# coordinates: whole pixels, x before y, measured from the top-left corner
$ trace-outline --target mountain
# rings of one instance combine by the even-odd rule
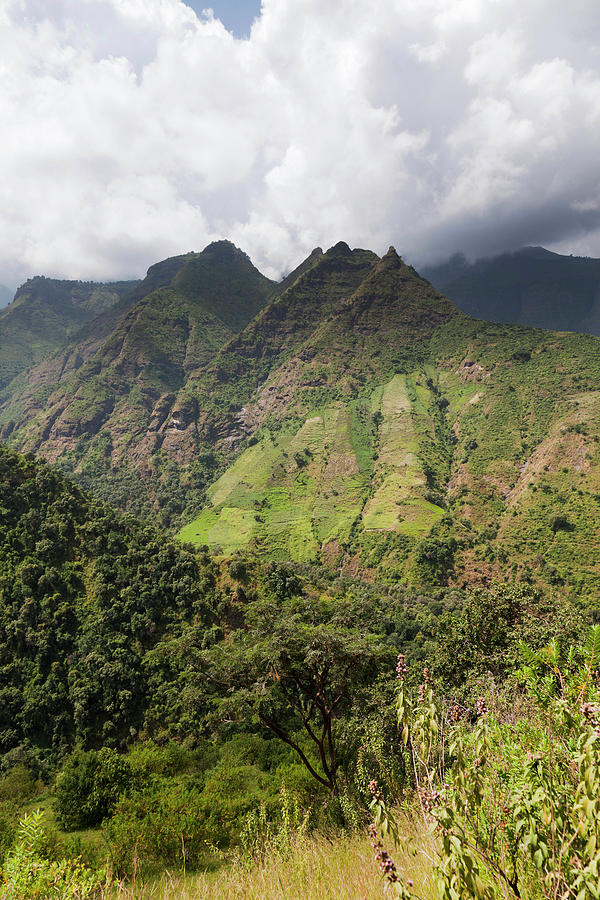
[[[246,255],[227,242],[216,242],[201,252],[170,259],[151,268],[144,282],[117,305],[92,322],[79,339],[33,369],[11,386],[0,416],[0,431],[20,448],[38,451],[77,473],[83,483],[103,484],[108,497],[136,509],[141,502],[159,493],[162,505],[175,502],[159,450],[164,426],[177,395],[192,370],[205,365],[264,305],[275,284],[258,272]],[[147,490],[140,493],[138,486],[140,471],[145,476]],[[179,486],[179,472],[171,472],[183,495],[186,485]]]
[[[234,245],[220,242],[156,270],[152,277],[171,280],[126,307],[114,325],[98,318],[100,338],[92,353],[94,324],[80,343],[14,381],[0,411],[1,437],[20,449],[37,451],[74,474],[78,481],[126,508],[185,525],[179,537],[227,554],[246,549],[267,557],[325,564],[344,573],[433,586],[472,584],[514,578],[551,591],[600,599],[600,342],[597,337],[480,321],[463,313],[390,249],[384,257],[340,243],[325,252],[318,248],[278,286],[264,278]]]
[[[75,335],[89,322],[114,305],[134,288],[137,282],[130,281],[102,284],[98,283],[60,280],[38,276],[30,279],[18,289],[12,302],[0,312],[0,388],[6,385],[19,373],[48,355]]]
[[[325,562],[350,574],[362,572],[425,583],[471,583],[506,578],[508,564],[514,577],[547,587],[597,596],[600,588],[600,503],[599,407],[600,342],[594,337],[482,322],[464,315],[391,250],[382,260],[372,262],[356,290],[327,294],[324,261],[344,272],[353,257],[338,253],[325,254],[217,356],[209,368],[189,379],[186,396],[208,397],[194,424],[202,440],[227,457],[233,447],[241,450],[209,489],[202,512],[183,529],[180,538],[231,553],[249,546],[266,556]],[[320,319],[291,339],[287,324],[309,307],[305,296],[327,296]],[[310,284],[320,277],[319,292]]]
[[[563,256],[538,247],[525,247],[517,251],[470,263],[460,254],[437,266],[424,268],[422,273],[463,311],[476,317],[498,322],[508,322],[538,327],[600,335],[600,259]]]

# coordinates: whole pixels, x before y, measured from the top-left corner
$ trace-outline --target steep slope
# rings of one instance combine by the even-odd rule
[[[162,287],[167,287],[194,254],[186,254],[166,259],[149,267],[146,277],[116,302],[94,318],[79,330],[74,338],[65,343],[55,352],[47,356],[22,377],[17,377],[0,392],[0,398],[4,404],[13,395],[26,394],[32,386],[36,389],[41,385],[51,385],[60,381],[79,368],[98,351],[117,326],[121,318],[132,309],[137,302]]]
[[[208,491],[208,501],[199,517],[182,530],[181,538],[230,552],[250,546],[266,556],[326,562],[349,572],[387,572],[389,577],[433,584],[464,584],[513,576],[544,587],[600,598],[600,391],[600,341],[594,337],[485,323],[461,314],[391,251],[371,269],[364,282],[295,349],[277,362],[223,431],[212,436],[222,446],[246,436],[242,451]],[[229,346],[218,356],[219,371],[225,370]],[[215,382],[213,396],[232,396]]]
[[[562,256],[539,247],[525,247],[520,250],[470,264],[459,254],[440,266],[424,268],[422,273],[462,310],[471,315],[491,321],[515,323],[551,329],[566,330],[600,335],[600,259]]]
[[[154,495],[161,482],[160,459],[150,459],[159,447],[158,430],[169,414],[178,390],[184,385],[190,372],[206,363],[264,304],[274,285],[254,268],[247,256],[225,241],[208,246],[203,252],[173,259],[149,272],[148,279],[162,285],[132,304],[128,297],[121,307],[121,317],[95,350],[99,335],[111,327],[111,318],[103,317],[84,337],[80,345],[73,345],[47,365],[31,370],[11,394],[0,413],[0,431],[22,449],[35,450],[75,472],[85,484],[94,482],[104,488],[107,496],[125,503],[140,499],[136,486],[141,468],[151,481],[145,500]],[[138,289],[140,294],[148,287],[148,281]],[[111,483],[103,478],[110,471]]]
[[[83,341],[60,356],[66,369],[47,379],[39,366],[27,373],[0,412],[2,433],[17,446],[41,451],[99,493],[134,511],[154,511],[166,522],[188,521],[181,537],[225,551],[250,548],[267,557],[323,562],[345,571],[433,585],[481,582],[513,576],[551,590],[600,598],[600,391],[600,342],[596,337],[484,322],[466,316],[400,259],[392,247],[384,257],[340,243],[325,253],[319,248],[279,286],[265,280],[233,245],[219,242],[201,253],[178,258],[152,276],[170,281],[133,303],[124,299],[122,315],[91,353],[95,324]]]
[[[234,339],[226,345],[206,369],[193,373],[177,401],[174,417],[179,423],[178,434],[172,434],[169,443],[174,448],[188,445],[192,431],[211,443],[224,436],[226,449],[237,443],[245,436],[242,407],[276,367],[293,355],[328,317],[336,315],[378,261],[376,254],[360,249],[352,250],[341,241],[325,253],[318,249],[287,279],[288,287],[282,292],[276,289],[275,297],[255,319]]]
[[[316,559],[322,551],[329,559],[350,542],[358,530],[395,530],[403,511],[416,532],[425,534],[442,511],[426,497],[427,480],[422,466],[416,458],[417,428],[410,414],[409,391],[415,388],[408,378],[429,361],[429,341],[442,322],[464,318],[451,304],[422,279],[391,250],[371,268],[360,285],[323,319],[295,350],[276,365],[238,415],[237,426],[252,437],[250,445],[209,491],[209,504],[198,519],[183,530],[182,538],[222,546],[225,551],[251,543],[270,554],[290,555],[298,559]],[[225,348],[218,361],[228,354]]]
[[[118,745],[144,727],[144,716],[154,697],[145,656],[170,629],[196,618],[198,627],[205,607],[200,585],[198,561],[189,553],[167,541],[150,528],[93,501],[44,462],[21,456],[0,445],[0,756],[12,752],[12,763],[25,762],[42,769],[74,746]]]
[[[107,284],[73,281],[63,281],[39,276],[29,280],[17,290],[13,302],[0,312],[0,388],[6,385],[20,372],[50,354],[80,331],[82,327],[116,304],[139,283],[135,281],[116,282]]]

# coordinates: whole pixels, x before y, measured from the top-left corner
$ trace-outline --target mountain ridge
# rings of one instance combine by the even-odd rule
[[[40,275],[30,279],[18,288],[11,303],[0,311],[0,390],[22,371],[42,360],[65,343],[76,336],[94,319],[117,304],[138,284],[134,281],[99,283],[51,279]]]
[[[202,253],[175,257],[151,267],[144,282],[114,310],[94,321],[85,334],[83,347],[76,344],[57,354],[52,362],[29,371],[6,400],[0,414],[0,432],[22,448],[42,453],[48,459],[61,461],[67,471],[78,471],[86,486],[109,472],[123,479],[121,501],[126,504],[141,469],[158,485],[162,473],[154,472],[151,457],[160,446],[160,432],[177,393],[191,369],[205,364],[235,332],[233,326],[249,319],[265,304],[274,284],[254,268],[247,256],[226,241],[209,245]]]
[[[488,320],[600,335],[600,260],[586,257],[563,256],[541,247],[525,247],[494,257],[479,259],[471,263],[460,253],[442,264],[423,267],[423,273],[432,283],[453,300],[460,309],[470,315]]]
[[[482,583],[501,576],[509,558],[514,578],[576,595],[582,591],[600,593],[600,537],[596,505],[600,492],[600,391],[600,342],[594,337],[477,320],[460,311],[391,249],[382,257],[340,242],[325,252],[318,248],[278,286],[262,277],[242,252],[227,244],[174,260],[151,276],[172,278],[127,308],[96,352],[55,380],[32,369],[0,409],[1,435],[19,449],[36,449],[72,473],[81,484],[135,512],[156,516],[165,524],[185,523],[181,538],[228,554],[247,549],[265,557],[326,564],[343,572],[432,585]],[[212,312],[226,277],[229,295],[229,325]],[[211,301],[199,288],[206,277],[215,290]],[[239,328],[241,307],[248,323]]]

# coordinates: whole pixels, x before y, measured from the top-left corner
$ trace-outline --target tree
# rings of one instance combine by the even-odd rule
[[[292,748],[314,779],[333,794],[337,792],[341,752],[338,739],[342,716],[347,717],[360,708],[366,713],[365,704],[377,675],[389,668],[396,650],[378,635],[360,627],[360,617],[351,605],[327,599],[311,600],[293,598],[275,603],[263,600],[251,602],[246,609],[245,625],[217,645],[201,653],[197,662],[207,679],[217,717],[221,722],[238,723],[242,721],[259,723]]]
[[[469,690],[471,678],[489,673],[501,681],[517,668],[520,660],[519,644],[522,639],[535,648],[545,645],[552,637],[557,636],[566,641],[576,641],[583,626],[583,616],[577,608],[559,598],[545,598],[524,584],[495,584],[487,588],[475,588],[468,592],[457,609],[445,612],[438,621],[434,639],[429,646],[429,658],[437,677],[441,677],[447,688]]]
[[[99,751],[76,751],[67,761],[57,780],[55,792],[55,811],[58,822],[66,829],[76,829],[94,826],[112,813],[120,797],[127,792],[131,783],[131,771],[128,761],[111,748],[103,748]]]

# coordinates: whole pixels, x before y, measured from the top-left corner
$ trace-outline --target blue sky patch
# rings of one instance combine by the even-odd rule
[[[220,19],[228,30],[233,32],[236,37],[248,37],[253,20],[260,14],[260,0],[184,0],[199,15],[203,9],[212,8],[216,17]]]

